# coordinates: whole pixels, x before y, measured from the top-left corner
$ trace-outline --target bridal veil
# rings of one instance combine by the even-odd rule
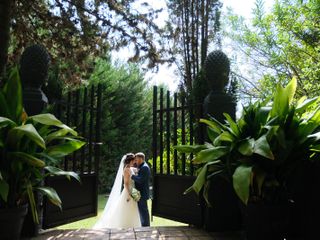
[[[113,186],[106,205],[101,216],[94,226],[93,229],[98,229],[105,228],[105,224],[110,220],[110,213],[112,210],[116,205],[119,200],[121,194],[122,184],[122,180],[124,164],[124,160],[126,157],[126,155],[124,155],[121,160]]]

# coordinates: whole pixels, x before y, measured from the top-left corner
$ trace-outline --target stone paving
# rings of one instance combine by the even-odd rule
[[[39,236],[32,238],[32,240],[58,240],[62,239],[79,240],[89,239],[90,240],[151,240],[155,239],[162,240],[228,240],[239,240],[243,239],[241,233],[209,233],[203,230],[190,227],[140,227],[142,228],[116,229],[110,229],[96,230],[88,229],[66,230],[50,230],[42,232]]]

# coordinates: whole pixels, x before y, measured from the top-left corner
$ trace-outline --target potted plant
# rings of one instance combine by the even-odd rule
[[[213,118],[211,120],[201,119],[201,122],[206,124],[211,143],[207,143],[203,145],[185,146],[175,146],[179,151],[196,153],[193,162],[202,166],[194,183],[186,192],[193,191],[198,193],[203,190],[204,198],[208,199],[207,193],[209,180],[216,175],[221,175],[232,182],[235,191],[241,201],[244,205],[245,221],[248,239],[282,239],[290,234],[287,227],[292,220],[289,213],[292,206],[296,213],[303,202],[301,199],[305,198],[307,186],[311,184],[310,169],[315,167],[319,158],[320,146],[320,108],[316,106],[318,98],[308,99],[304,97],[295,102],[294,97],[297,83],[296,79],[292,79],[285,88],[278,85],[273,97],[273,101],[259,101],[244,108],[241,118],[236,121],[226,114],[226,123],[221,123]]]
[[[61,201],[55,190],[42,184],[45,177],[53,175],[64,175],[69,178],[72,177],[80,181],[79,177],[76,173],[64,171],[56,167],[60,158],[65,156],[81,148],[85,143],[77,136],[77,132],[62,123],[51,114],[42,114],[31,116],[27,116],[23,109],[21,87],[18,70],[14,69],[11,73],[9,78],[0,92],[0,201],[0,233],[1,239],[19,239],[21,227],[29,206],[32,212],[33,220],[38,223],[39,221],[34,198],[34,192],[39,191],[49,199],[54,204],[61,208]]]

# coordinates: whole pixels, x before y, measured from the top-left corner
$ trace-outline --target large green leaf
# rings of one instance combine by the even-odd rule
[[[6,98],[5,98],[4,94],[0,91],[0,115],[5,117],[9,117],[12,118],[11,113],[10,113]]]
[[[302,112],[306,110],[307,108],[311,106],[315,103],[316,103],[319,98],[320,97],[316,97],[309,99],[305,99],[304,101],[299,103],[299,101],[296,108],[296,112]]]
[[[215,140],[219,135],[217,132],[210,127],[207,127],[207,132],[208,136],[212,143],[215,141]]]
[[[214,161],[216,162],[211,162],[204,165],[201,169],[197,177],[192,186],[185,191],[184,194],[186,194],[192,191],[195,191],[198,195],[206,181],[207,177],[207,172],[209,164],[210,165],[219,164],[222,162],[218,161]],[[216,170],[219,171],[222,169],[220,168]]]
[[[2,199],[6,202],[7,202],[8,192],[9,194],[9,184],[5,181],[2,179],[0,179],[0,195]]]
[[[300,106],[307,100],[307,96],[303,96],[299,99],[298,100],[296,104],[296,106]]]
[[[210,162],[216,160],[225,155],[228,153],[229,153],[229,147],[221,146],[217,147],[215,147],[208,149],[203,150],[198,153],[193,160],[194,163],[196,164]]]
[[[287,96],[288,96],[288,100],[289,104],[291,104],[294,98],[295,93],[297,88],[297,81],[296,77],[293,77],[292,79],[285,88],[284,90]]]
[[[299,143],[302,143],[306,141],[308,136],[314,133],[315,130],[319,127],[320,123],[320,105],[318,108],[311,113],[307,119],[306,119],[301,123],[300,124],[298,129]]]
[[[39,223],[38,213],[37,212],[35,200],[33,190],[32,184],[30,183],[28,183],[27,186],[27,192],[29,200],[29,206],[30,206],[33,218],[33,220],[35,223]]]
[[[221,123],[214,119],[210,120],[204,119],[200,119],[200,123],[204,123],[210,127],[217,133],[220,134],[224,128],[224,127]]]
[[[222,114],[225,116],[225,117],[228,123],[233,134],[237,137],[239,137],[240,133],[237,123],[233,120],[229,114],[225,113]]]
[[[296,89],[297,85],[297,81],[294,77],[284,89],[279,83],[277,86],[276,91],[274,95],[274,99],[271,112],[270,111],[271,118],[278,116],[281,118],[279,119],[284,119],[288,113],[289,109],[289,106],[293,99]]]
[[[56,167],[50,166],[46,166],[45,169],[46,170],[52,175],[59,176],[66,176],[70,181],[70,177],[72,177],[80,182],[81,182],[81,180],[78,174],[74,172],[70,171],[65,171],[60,169]]]
[[[246,156],[250,156],[252,155],[254,151],[255,141],[253,138],[249,138],[251,139],[246,139],[240,142],[239,145],[238,150],[242,155]]]
[[[276,94],[275,92],[273,103],[271,113],[270,111],[271,118],[278,116],[282,119],[283,116],[285,112],[287,112],[289,108],[289,105],[288,96],[286,95],[284,90],[280,84],[278,84],[276,88]]]
[[[255,168],[254,170],[254,174],[255,180],[257,184],[258,190],[258,194],[261,195],[262,191],[262,187],[265,179],[266,177],[266,173],[262,170],[259,168]]]
[[[34,142],[39,146],[43,148],[46,148],[45,143],[43,139],[38,133],[37,131],[32,124],[28,124],[16,127],[15,127],[10,130],[8,134],[8,142],[13,146],[17,146],[17,143],[19,143],[22,137],[23,136],[27,136],[30,140]]]
[[[14,126],[16,125],[15,122],[14,122],[11,120],[7,118],[3,117],[0,116],[0,128],[7,127],[9,125]]]
[[[56,139],[59,138],[66,136],[69,132],[69,130],[67,129],[59,129],[59,130],[52,132],[46,136],[44,138],[46,142],[47,143],[51,142],[51,141]]]
[[[270,146],[267,140],[266,135],[264,135],[255,141],[254,149],[254,153],[258,154],[264,157],[269,159],[274,160],[274,156],[270,148]]]
[[[61,158],[55,158],[50,156],[45,153],[41,152],[43,153],[39,153],[35,154],[40,158],[43,159],[46,163],[46,165],[51,165],[56,166],[60,164],[61,162]]]
[[[224,169],[220,169],[222,170],[213,171],[212,173],[208,173],[207,176],[207,180],[209,180],[218,175],[219,175],[224,172]]]
[[[266,136],[267,140],[271,140],[275,135],[276,138],[280,131],[284,132],[283,131],[281,128],[279,131],[280,126],[278,125],[271,126],[267,125],[267,126],[262,127],[268,130],[267,131]]]
[[[45,166],[45,162],[44,162],[41,160],[32,155],[22,152],[9,152],[8,154],[11,158],[15,158],[20,159],[29,165],[33,166],[34,167],[43,168]]]
[[[206,202],[207,206],[212,207],[212,205],[210,201],[209,200],[209,192],[211,184],[211,182],[210,181],[206,181],[203,186],[203,197]]]
[[[50,187],[37,187],[36,189],[40,191],[43,194],[48,197],[48,198],[53,204],[57,206],[61,209],[62,209],[61,206],[61,200],[58,195],[55,189],[54,189]]]
[[[29,119],[33,120],[34,121],[45,125],[54,126],[65,129],[72,134],[72,135],[77,136],[77,132],[61,122],[61,121],[57,119],[54,115],[48,113],[46,114],[40,114],[29,117]]]
[[[238,196],[244,204],[247,204],[249,197],[250,190],[250,186],[252,171],[252,166],[239,165],[241,166],[237,167],[233,175],[233,186]]]
[[[219,142],[233,142],[235,139],[234,134],[233,136],[230,132],[226,131],[224,131],[215,139],[214,144],[215,146],[219,145]]]
[[[200,151],[209,148],[205,145],[179,145],[177,146],[173,146],[173,148],[180,152],[185,153],[198,153]]]
[[[271,110],[271,107],[267,106],[262,107],[258,108],[256,114],[256,118],[255,120],[261,124],[265,124],[265,123],[268,118],[268,116]]]
[[[54,157],[58,158],[66,156],[81,148],[85,143],[85,142],[74,139],[71,140],[64,143],[52,146],[47,148],[44,152],[45,153],[52,157]]]
[[[3,90],[6,100],[8,106],[8,110],[11,112],[11,116],[13,117],[16,122],[20,121],[22,114],[23,109],[22,98],[22,90],[20,81],[19,72],[17,67],[15,67],[11,72],[8,80],[3,89]]]
[[[40,123],[44,125],[59,126],[61,126],[63,123],[59,120],[52,114],[48,113],[44,113],[46,114],[40,114],[31,116],[28,118],[36,122]]]

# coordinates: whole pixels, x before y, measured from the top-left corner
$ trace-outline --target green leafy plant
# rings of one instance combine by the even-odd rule
[[[244,108],[241,118],[236,121],[231,118],[228,114],[224,114],[226,119],[224,125],[213,118],[209,120],[201,118],[201,122],[207,125],[208,136],[212,142],[203,145],[183,146],[175,146],[179,151],[196,153],[193,162],[202,166],[194,183],[186,192],[194,191],[198,193],[204,188],[204,196],[207,200],[206,192],[210,179],[216,175],[224,176],[232,182],[235,191],[242,202],[246,204],[250,201],[260,201],[266,203],[279,203],[283,201],[288,201],[291,197],[289,188],[294,189],[290,182],[297,172],[304,171],[305,164],[313,164],[319,159],[320,145],[320,109],[317,105],[318,97],[310,99],[303,97],[295,103],[294,96],[297,84],[296,79],[292,79],[285,88],[278,84],[271,102],[257,102]]]
[[[9,78],[0,93],[0,188],[0,208],[15,208],[28,202],[32,212],[34,221],[39,223],[34,196],[34,192],[38,191],[47,196],[50,201],[61,208],[61,201],[56,191],[52,188],[44,186],[41,183],[45,177],[55,175],[63,175],[70,179],[71,176],[80,182],[79,176],[73,172],[63,171],[55,166],[61,158],[81,148],[85,143],[77,136],[77,132],[61,122],[51,114],[42,114],[31,116],[27,116],[23,109],[22,98],[22,92],[18,70],[15,68],[11,73]]]

